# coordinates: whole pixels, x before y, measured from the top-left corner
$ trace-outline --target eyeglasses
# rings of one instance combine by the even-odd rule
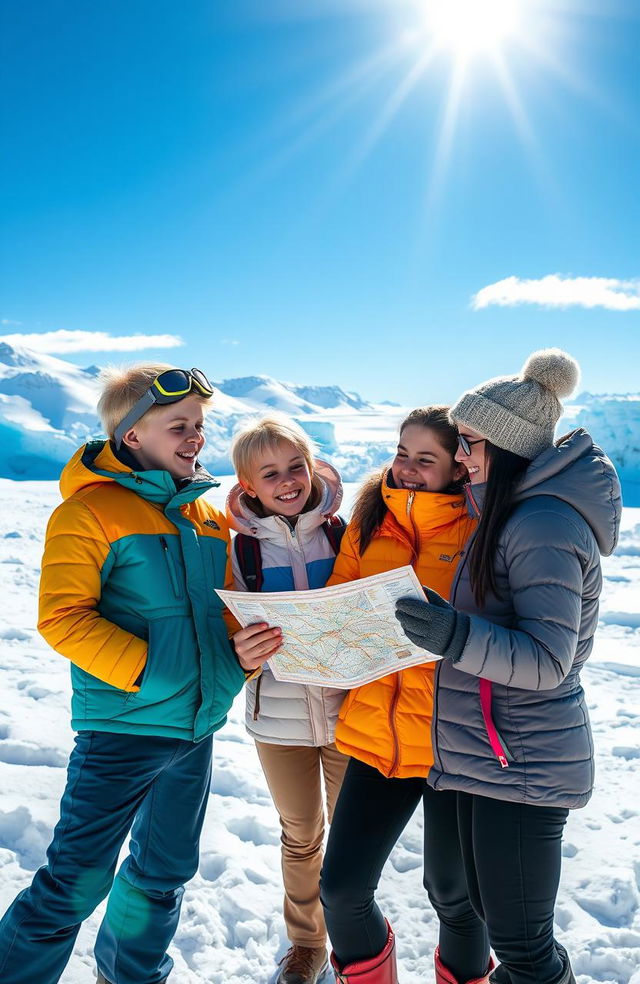
[[[147,411],[152,405],[165,405],[178,402],[190,394],[194,388],[203,396],[210,397],[214,394],[213,388],[203,371],[193,367],[190,371],[185,369],[171,369],[163,371],[153,381],[151,385],[114,430],[114,440],[117,449],[120,449],[124,435]]]
[[[469,440],[459,433],[458,438],[458,444],[461,451],[467,456],[471,456],[471,449],[474,445],[485,442],[487,438],[481,438],[474,440]]]

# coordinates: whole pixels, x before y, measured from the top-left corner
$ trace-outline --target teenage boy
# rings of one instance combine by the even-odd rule
[[[47,531],[41,578],[39,629],[46,640],[72,663],[72,727],[77,731],[59,818],[46,859],[30,886],[17,897],[0,923],[0,980],[5,984],[56,984],[69,960],[80,925],[108,894],[108,906],[94,946],[100,984],[161,984],[174,965],[166,950],[176,930],[185,883],[197,870],[199,839],[210,787],[212,733],[220,727],[246,677],[231,648],[215,588],[231,584],[228,527],[224,516],[202,498],[216,484],[197,461],[204,444],[204,415],[214,391],[203,372],[146,364],[107,373],[98,408],[108,440],[88,443],[75,454],[61,475],[62,504],[53,512]],[[119,851],[131,827],[130,853],[115,874]]]

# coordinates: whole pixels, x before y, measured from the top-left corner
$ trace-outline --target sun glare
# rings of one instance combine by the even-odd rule
[[[526,86],[535,69],[554,76],[583,94],[589,91],[585,79],[574,73],[565,49],[576,19],[565,13],[575,0],[378,0],[374,5],[358,0],[340,0],[345,7],[354,4],[357,9],[382,8],[384,46],[320,94],[316,102],[302,108],[296,125],[303,121],[299,138],[284,148],[278,163],[304,148],[384,84],[384,94],[375,111],[367,114],[367,124],[360,140],[344,158],[344,166],[336,187],[347,183],[387,133],[395,118],[411,101],[419,107],[421,95],[427,98],[430,116],[425,167],[425,208],[429,213],[436,206],[446,184],[460,121],[464,119],[468,137],[488,113],[496,118],[505,108],[538,181],[547,186],[550,172],[528,109]]]
[[[424,7],[425,24],[426,28],[438,47],[450,49],[458,56],[465,58],[475,54],[490,54],[499,50],[507,40],[515,35],[518,29],[518,8],[522,5],[516,0],[428,0]]]

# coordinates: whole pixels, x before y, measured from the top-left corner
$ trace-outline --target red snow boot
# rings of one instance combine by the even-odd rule
[[[441,962],[439,947],[436,947],[434,958],[436,977],[436,984],[463,984],[463,982],[458,982],[449,969]],[[483,976],[464,983],[465,984],[488,984],[489,980],[489,974],[494,970],[495,966],[493,959],[490,956],[489,966]]]
[[[386,943],[382,951],[372,958],[348,964],[340,970],[333,951],[330,956],[330,962],[335,974],[337,984],[398,984],[394,934],[387,921],[388,934]]]

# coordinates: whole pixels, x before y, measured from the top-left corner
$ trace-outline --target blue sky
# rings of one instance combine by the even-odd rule
[[[101,4],[54,0],[24,4],[8,0],[2,32],[2,288],[0,333],[16,340],[41,334],[40,347],[83,365],[160,357],[177,365],[200,365],[214,378],[263,373],[302,383],[337,383],[368,398],[414,404],[454,399],[462,389],[493,375],[515,372],[534,348],[555,344],[570,351],[583,365],[583,388],[595,391],[637,391],[640,356],[640,71],[637,64],[640,16],[635,0],[515,0],[519,22],[500,47],[502,71],[489,51],[478,51],[463,62],[456,33],[444,35],[429,0],[139,0]]]

